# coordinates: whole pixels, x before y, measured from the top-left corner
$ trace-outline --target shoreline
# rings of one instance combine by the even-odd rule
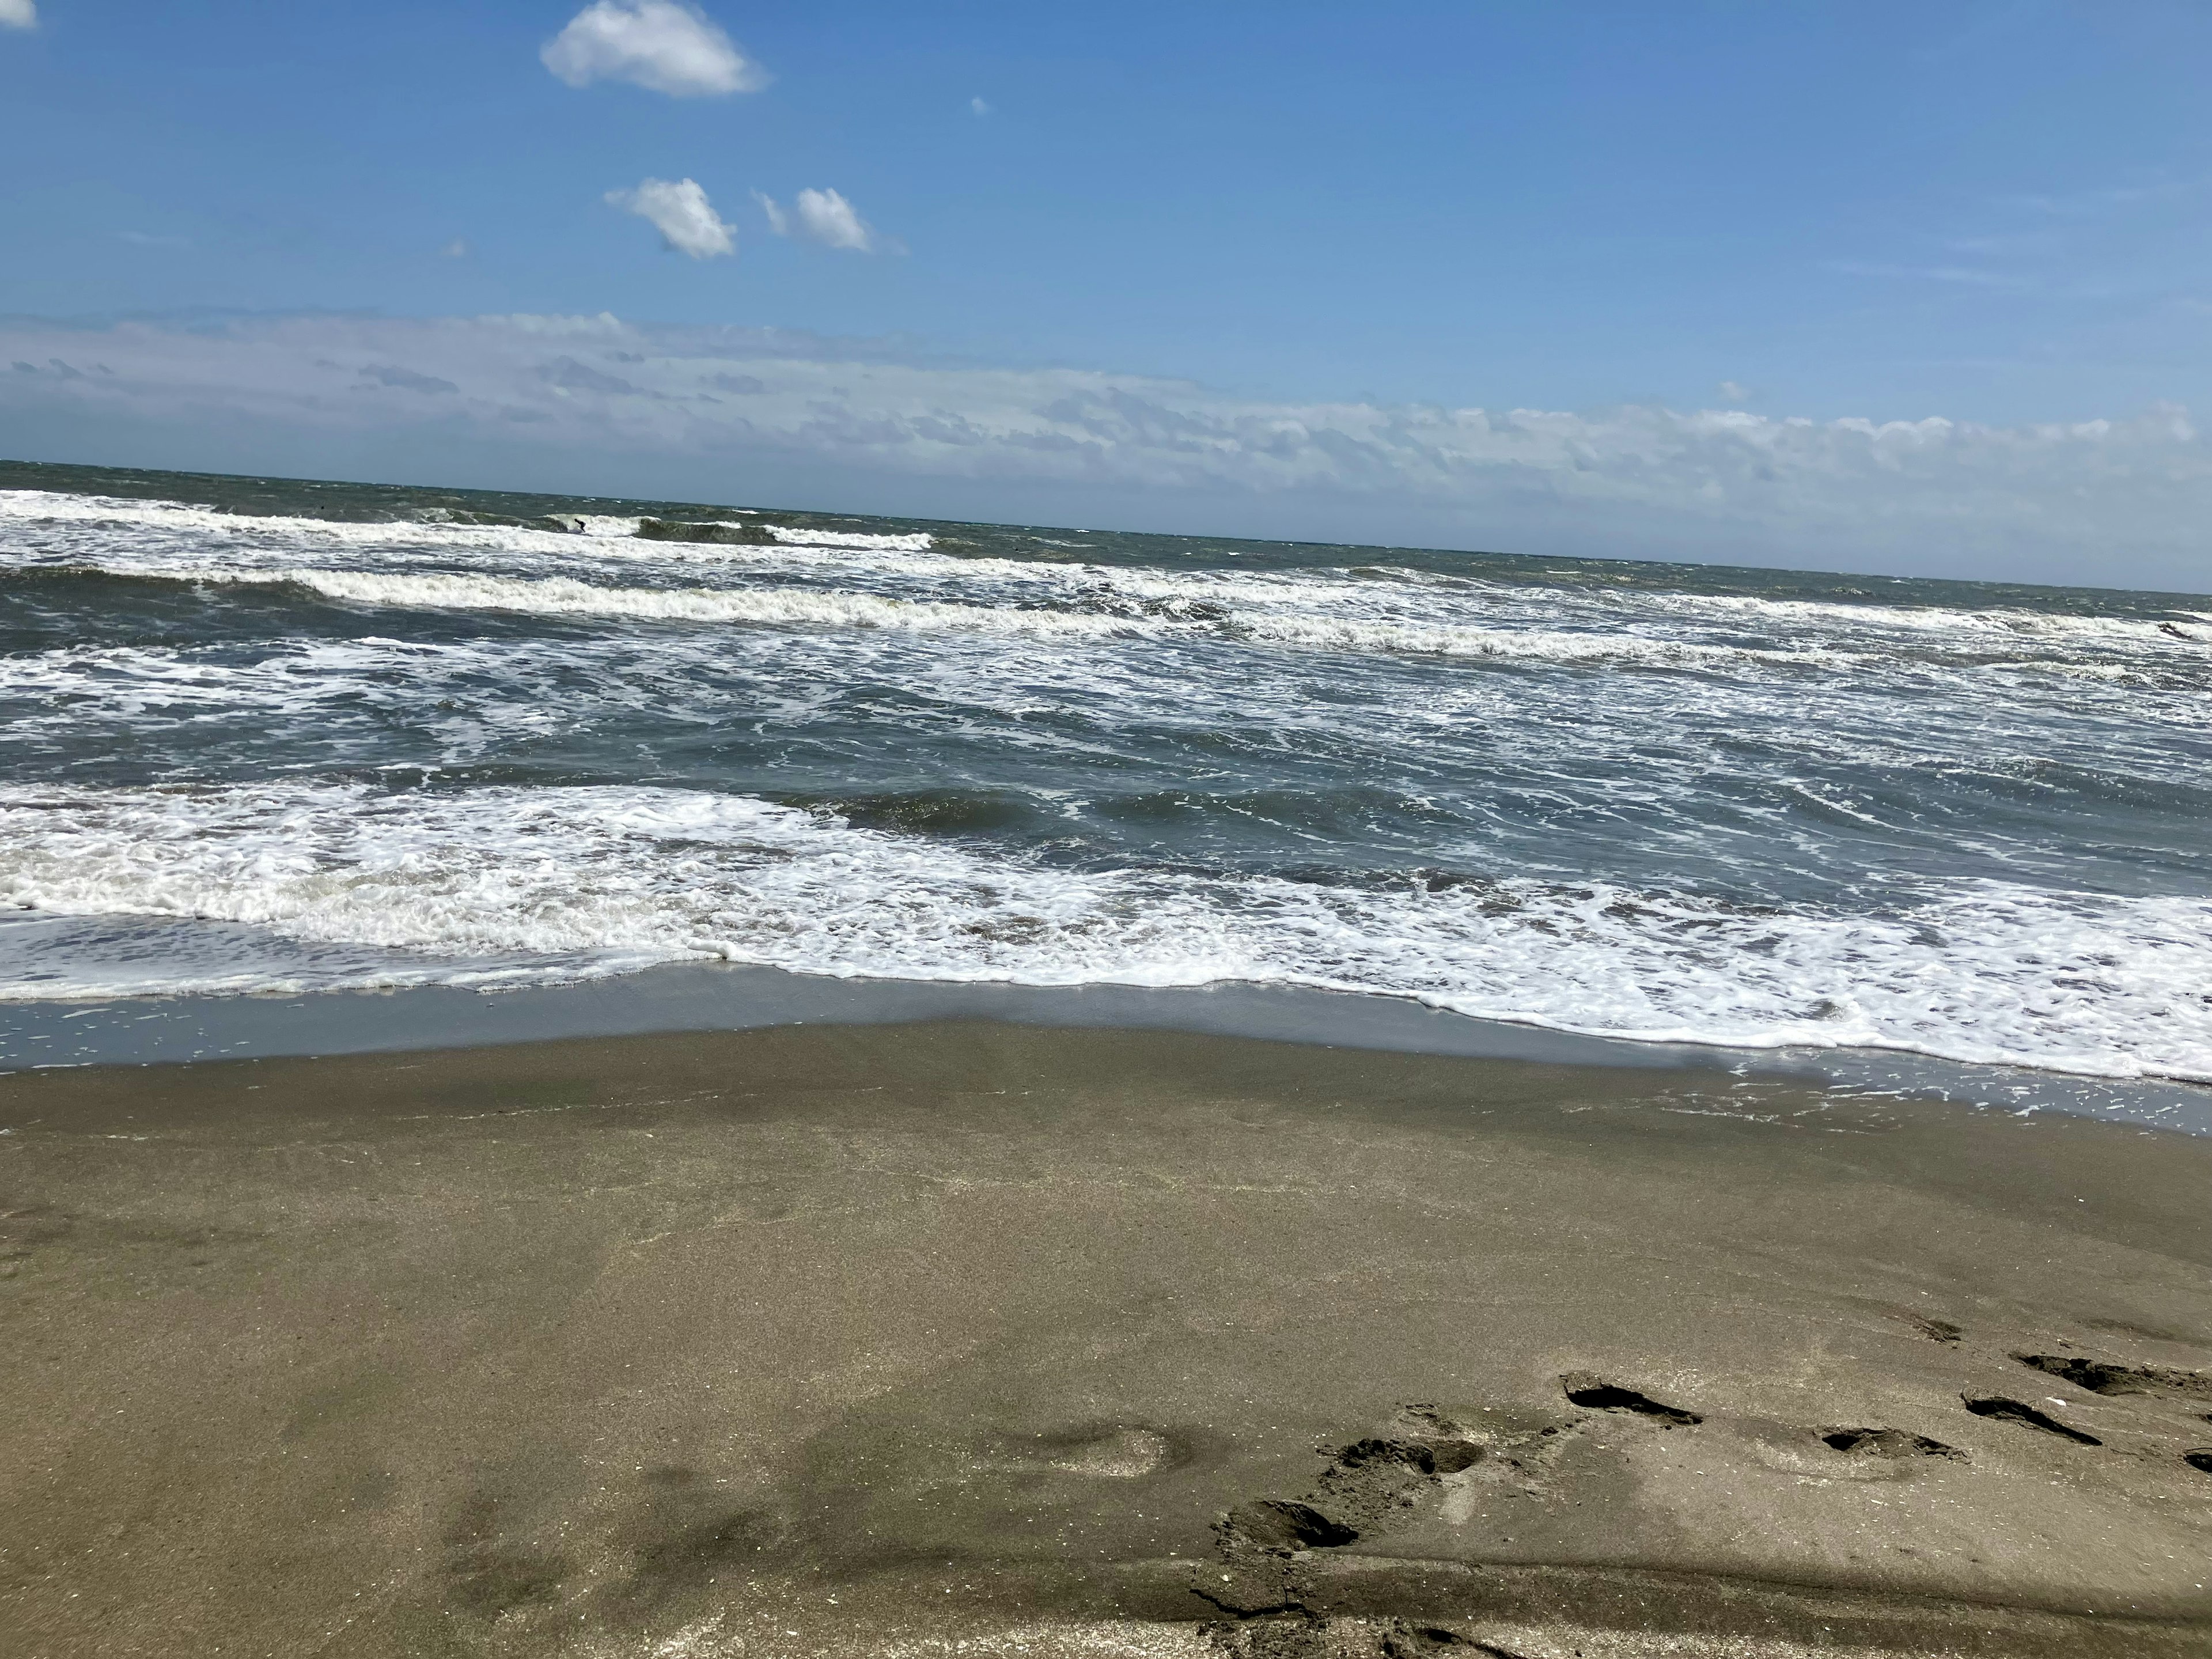
[[[2054,1112],[2212,1136],[2212,1086],[2164,1079],[2103,1079],[2039,1068],[1959,1061],[1901,1050],[1848,1048],[1752,1048],[1605,1037],[1450,1013],[1407,998],[1238,982],[1166,988],[1095,984],[1068,987],[816,975],[750,964],[672,963],[597,979],[495,990],[447,986],[277,994],[164,995],[0,1003],[0,1073],[57,1066],[177,1064],[222,1058],[330,1055],[794,1025],[905,1024],[921,1020],[975,1018],[1028,1024],[1199,1033],[1398,1053],[1631,1068],[1689,1068],[1793,1079],[1850,1091],[2023,1112]]]
[[[332,1659],[907,1655],[1516,1655],[2184,1659],[2212,1642],[2212,1473],[2186,1460],[2212,1440],[2212,1237],[2202,1223],[2212,1141],[2079,1117],[1930,1110],[1771,1074],[1434,1055],[1190,1033],[963,1020],[562,1040],[472,1048],[16,1071],[0,1087],[0,1631],[27,1655],[313,1650]]]

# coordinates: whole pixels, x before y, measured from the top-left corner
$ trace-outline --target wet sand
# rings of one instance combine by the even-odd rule
[[[1832,1096],[1786,1079],[1332,1049],[1219,1036],[951,1023],[614,1038],[443,1052],[35,1072],[0,1078],[0,1650],[12,1656],[1396,1655],[2212,1654],[2212,1141],[2111,1123]]]

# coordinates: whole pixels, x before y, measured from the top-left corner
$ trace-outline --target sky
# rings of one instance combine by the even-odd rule
[[[2198,4],[1492,4],[741,5],[728,0],[0,0],[0,453],[15,457],[532,488],[1051,523],[2212,590],[2212,8]]]

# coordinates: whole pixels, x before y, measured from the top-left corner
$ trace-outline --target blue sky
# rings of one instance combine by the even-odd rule
[[[2193,4],[1685,5],[708,5],[752,88],[673,96],[611,74],[556,76],[542,55],[582,4],[37,0],[31,28],[0,27],[0,140],[17,163],[0,182],[0,314],[87,323],[127,313],[370,313],[397,324],[490,316],[614,317],[646,331],[720,329],[814,339],[817,358],[1135,378],[1244,406],[1568,411],[1743,410],[1770,422],[1948,422],[1999,429],[2152,422],[2212,409],[2212,9]],[[1273,533],[1320,500],[1296,487],[1107,469],[1054,483],[962,452],[959,464],[761,447],[729,425],[645,441],[610,403],[610,443],[590,481],[715,496],[789,477],[822,504],[1052,516]],[[280,413],[222,397],[223,366],[200,363],[190,412],[177,392],[89,405],[45,367],[0,380],[0,447],[113,450],[52,458],[395,468],[437,456],[529,483],[531,442],[484,415],[457,446],[459,410],[516,405],[428,362],[376,365],[453,384],[435,442],[398,411],[287,450]],[[1486,517],[1481,491],[1443,504],[1369,479],[1324,515],[1336,532],[1497,544],[1492,524],[1565,550],[1633,552],[1613,519],[1536,502]],[[1917,554],[1909,532],[1867,541],[1860,562],[2058,574],[2086,546],[1977,519],[1985,465]],[[735,250],[687,258],[617,198],[650,180],[696,183]],[[2212,586],[2203,538],[2183,519],[2136,523],[2116,526],[2148,579]],[[867,251],[772,233],[758,191],[797,232],[800,191],[834,191],[870,229]],[[2211,499],[2191,416],[2149,460],[2185,520]],[[1694,550],[1714,474],[1692,460],[1654,550]],[[1769,512],[1714,538],[1730,557],[1789,521]],[[1845,556],[1855,544],[1823,532],[1758,562]],[[678,395],[632,374],[633,397]]]

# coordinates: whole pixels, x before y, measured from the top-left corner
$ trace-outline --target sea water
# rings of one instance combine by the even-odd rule
[[[844,977],[1024,985],[1311,987],[1412,1000],[1451,1013],[1655,1043],[1889,1050],[2106,1078],[2212,1079],[2212,599],[1672,564],[1248,541],[8,465],[0,468],[0,1002],[562,983],[708,960]]]

